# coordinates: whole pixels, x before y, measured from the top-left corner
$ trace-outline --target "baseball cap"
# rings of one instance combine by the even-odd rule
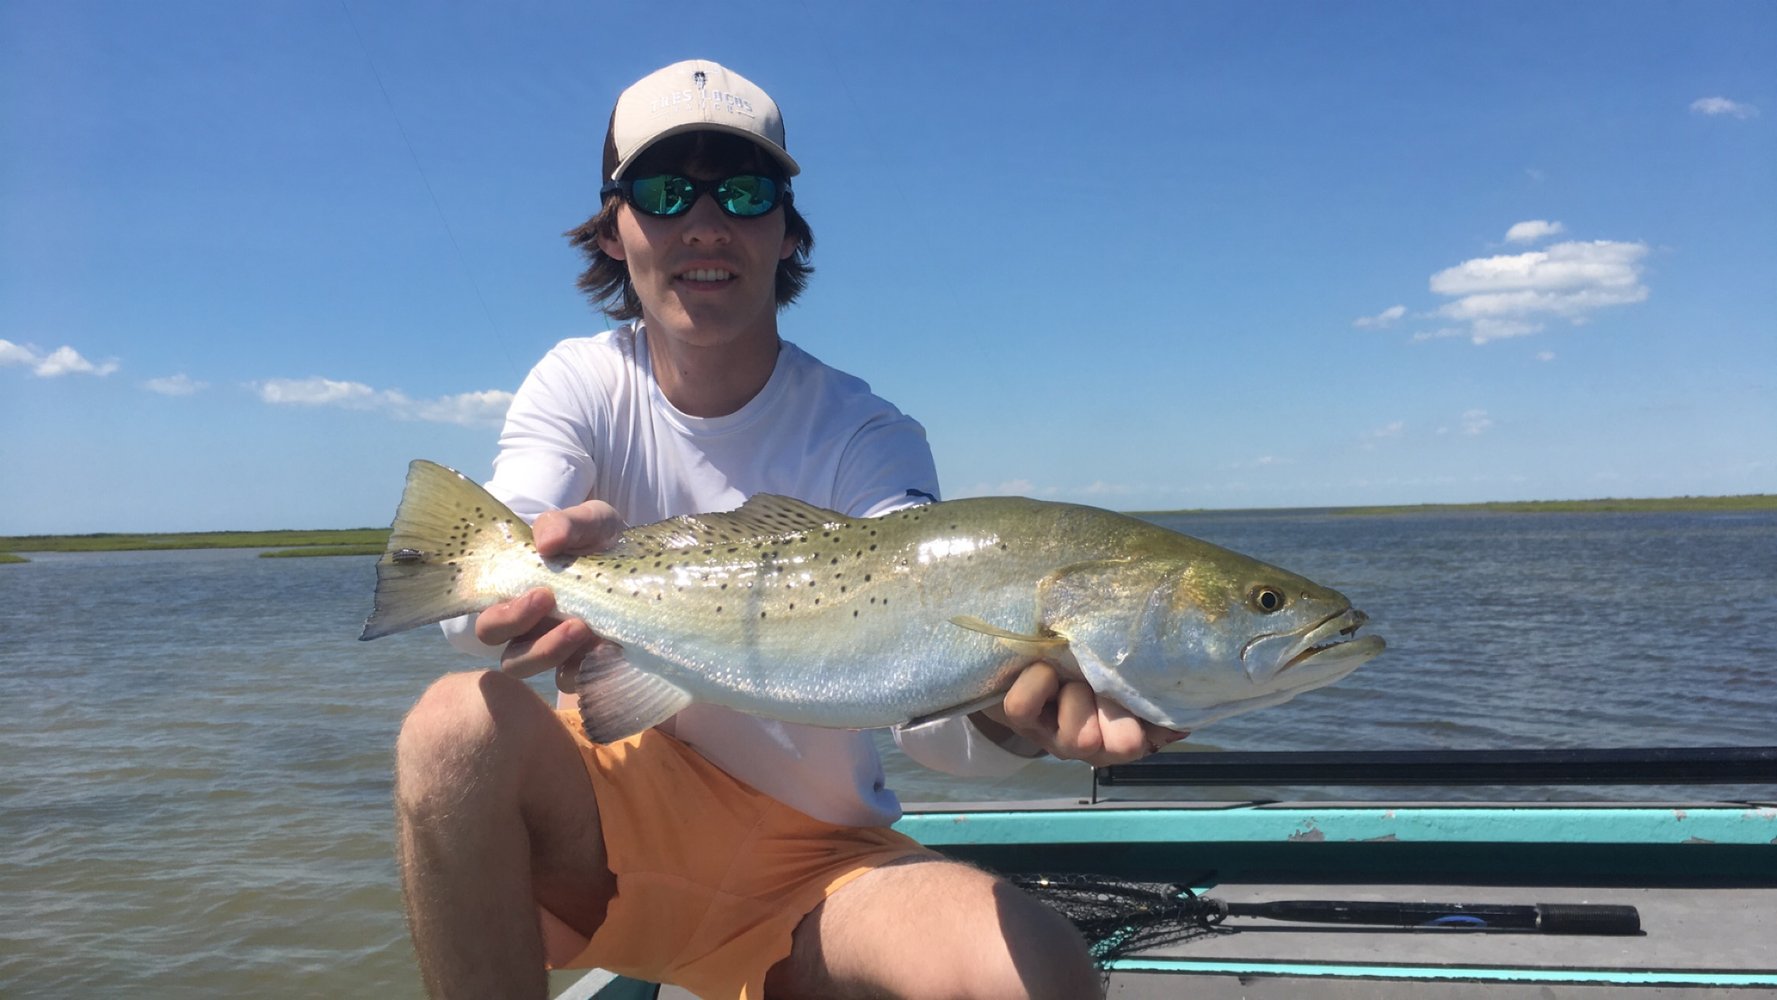
[[[619,179],[640,154],[662,139],[691,131],[712,130],[735,134],[752,140],[782,164],[788,177],[799,173],[799,166],[786,150],[782,116],[775,102],[753,82],[709,60],[687,60],[662,68],[642,78],[621,93],[613,109],[604,150],[604,180]]]

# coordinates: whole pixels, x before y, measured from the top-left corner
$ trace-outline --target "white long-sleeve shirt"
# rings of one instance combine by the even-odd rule
[[[528,521],[547,510],[564,508],[595,498],[611,504],[631,526],[683,514],[734,509],[756,492],[783,494],[854,516],[874,516],[937,497],[936,472],[922,427],[856,380],[783,341],[773,374],[760,392],[736,413],[710,419],[683,414],[666,399],[652,375],[645,337],[636,323],[594,337],[563,340],[533,369],[509,408],[488,490]],[[845,825],[887,825],[900,816],[900,803],[886,786],[881,762],[869,732],[818,728],[757,718],[717,706],[693,704],[660,726],[742,781],[818,819]],[[894,733],[901,750],[925,766],[963,776],[999,776],[1012,773],[1029,760],[1001,748],[960,717]],[[443,623],[452,644],[481,657],[499,652],[474,640],[471,617]]]

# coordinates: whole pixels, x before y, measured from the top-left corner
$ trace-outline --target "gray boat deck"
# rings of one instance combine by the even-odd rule
[[[1465,903],[1585,903],[1635,906],[1642,932],[1631,936],[1558,935],[1504,930],[1386,929],[1231,917],[1219,927],[1109,962],[1108,996],[1122,1000],[1163,997],[1345,1000],[1476,996],[1582,1000],[1627,994],[1640,998],[1777,997],[1777,810],[1767,803],[1600,804],[1595,807],[1533,803],[1153,803],[1069,802],[928,805],[910,810],[907,831],[953,856],[1004,872],[1099,872],[1135,880],[1195,884],[1206,895],[1232,903],[1293,899]],[[610,991],[601,1000],[654,995]],[[661,998],[689,996],[669,987]]]
[[[1569,936],[1503,931],[1433,930],[1379,930],[1232,918],[1216,929],[1113,963],[1107,995],[1118,1000],[1188,997],[1210,1000],[1280,1000],[1308,996],[1321,1000],[1370,1000],[1374,998],[1458,998],[1482,994],[1514,1000],[1607,997],[1632,992],[1638,998],[1777,997],[1777,888],[1641,887],[1295,883],[1216,886],[1210,894],[1229,902],[1258,902],[1296,898],[1497,903],[1555,902],[1635,905],[1641,916],[1642,934],[1622,937]],[[663,1000],[692,996],[669,986],[657,994]]]
[[[1231,917],[1220,928],[1114,963],[1112,997],[1297,997],[1310,988],[1315,997],[1467,996],[1484,986],[1489,996],[1581,997],[1633,987],[1649,990],[1644,996],[1748,996],[1777,996],[1777,888],[1373,884],[1311,884],[1222,884],[1210,894],[1232,903],[1302,898],[1371,901],[1506,903],[1554,902],[1631,905],[1640,912],[1642,933],[1632,936],[1548,935],[1533,932],[1356,928]]]

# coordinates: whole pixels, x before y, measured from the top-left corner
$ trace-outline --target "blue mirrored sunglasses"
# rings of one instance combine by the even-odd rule
[[[618,193],[640,213],[657,217],[674,217],[688,212],[697,199],[705,193],[712,193],[717,204],[724,213],[737,218],[753,218],[767,214],[791,196],[788,185],[759,174],[741,174],[714,181],[700,181],[674,173],[632,179],[607,181],[601,189],[601,196]]]

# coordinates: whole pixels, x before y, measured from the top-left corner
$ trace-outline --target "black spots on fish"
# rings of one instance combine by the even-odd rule
[[[1274,587],[1263,584],[1257,584],[1250,589],[1248,597],[1249,605],[1261,614],[1270,614],[1283,609],[1288,603],[1288,595]]]

